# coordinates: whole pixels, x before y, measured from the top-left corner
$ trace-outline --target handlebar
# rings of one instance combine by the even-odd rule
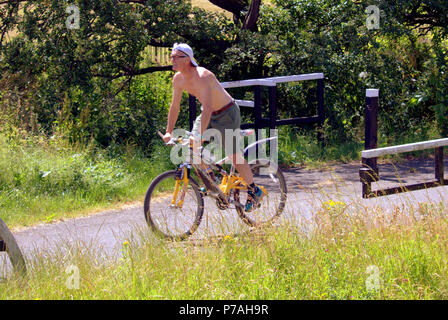
[[[190,140],[185,139],[182,137],[178,137],[180,138],[172,138],[165,144],[171,146],[176,145],[176,143],[190,143]],[[192,137],[194,133],[187,131],[184,132],[190,137]],[[162,134],[160,130],[157,131],[157,132],[159,136],[163,139],[164,135]]]
[[[189,145],[192,149],[193,145],[190,138],[186,139],[183,137],[179,137],[177,138],[172,138],[165,144],[168,146],[174,146],[180,143],[185,146]],[[215,162],[214,157],[209,154],[204,154],[207,150],[200,146],[198,150],[193,150],[193,157],[197,157],[206,159],[210,162]],[[242,137],[251,135],[255,133],[255,131],[251,129],[248,129],[239,131]],[[259,143],[265,141],[270,140],[275,138],[266,138],[268,139],[263,139],[255,142],[248,146],[244,151],[246,152],[246,149],[250,148]],[[193,137],[195,135],[191,132],[185,130],[185,134],[189,137]],[[164,136],[160,130],[156,131],[162,139]],[[229,157],[225,157],[218,162],[226,161]]]

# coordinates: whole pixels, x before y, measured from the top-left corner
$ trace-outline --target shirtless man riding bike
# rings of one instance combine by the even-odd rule
[[[197,143],[201,144],[204,140],[204,132],[208,129],[212,128],[218,130],[221,134],[221,145],[225,147],[226,154],[231,160],[239,174],[244,179],[248,186],[248,193],[247,202],[245,206],[245,211],[249,212],[253,210],[263,193],[261,189],[254,184],[253,177],[250,167],[239,148],[236,139],[232,139],[231,143],[225,143],[226,136],[225,131],[227,129],[235,130],[240,128],[240,109],[228,92],[221,86],[214,74],[205,68],[199,67],[194,59],[192,49],[188,44],[175,44],[172,48],[171,59],[174,71],[177,71],[172,80],[173,91],[173,95],[168,116],[166,132],[162,139],[167,143],[171,138],[180,109],[180,104],[183,90],[194,96],[198,99],[202,106],[202,113],[197,117],[192,130]]]

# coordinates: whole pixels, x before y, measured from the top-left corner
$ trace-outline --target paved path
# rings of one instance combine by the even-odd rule
[[[284,172],[288,187],[288,199],[282,221],[296,221],[309,219],[313,213],[322,208],[322,203],[330,199],[334,201],[341,201],[349,205],[354,210],[361,208],[367,209],[379,206],[387,210],[397,206],[408,207],[421,202],[448,203],[448,186],[434,188],[371,199],[361,199],[361,184],[359,180],[359,163],[351,164],[337,164],[321,170],[309,170],[302,168],[290,169]],[[142,205],[115,210],[107,211],[91,216],[42,225],[19,231],[14,234],[20,247],[28,259],[32,258],[37,252],[46,253],[54,251],[65,252],[74,248],[83,248],[96,249],[97,256],[109,257],[119,257],[123,242],[134,236],[141,237],[151,236],[144,218]],[[385,164],[379,164],[382,181],[373,184],[374,189],[399,185],[396,177],[400,177],[402,183],[409,184],[434,180],[434,171],[433,160],[410,160],[397,165]],[[216,235],[231,234],[250,230],[239,219],[235,210],[219,211],[209,199],[205,204],[204,217],[198,231],[193,235],[197,238]],[[448,157],[445,157],[445,168],[448,168]]]

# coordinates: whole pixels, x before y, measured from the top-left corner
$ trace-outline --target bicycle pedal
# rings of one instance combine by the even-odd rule
[[[2,252],[6,251],[6,245],[4,241],[2,240],[0,240],[0,252]]]

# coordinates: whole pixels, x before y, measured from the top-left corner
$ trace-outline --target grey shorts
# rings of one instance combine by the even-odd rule
[[[225,150],[226,155],[228,156],[242,152],[240,145],[240,138],[239,131],[234,131],[240,128],[241,123],[240,114],[240,109],[237,103],[235,101],[232,107],[216,115],[211,115],[210,121],[207,129],[216,129],[221,134],[216,137],[221,137],[221,141],[212,141],[220,144]],[[199,134],[200,128],[201,115],[199,115],[194,122],[192,132],[195,134]],[[213,131],[208,131],[204,133],[206,139],[210,135],[214,136],[213,135]],[[228,129],[227,133],[228,137],[231,137],[230,141],[227,139],[226,141],[226,129]],[[208,141],[208,139],[204,140]]]

